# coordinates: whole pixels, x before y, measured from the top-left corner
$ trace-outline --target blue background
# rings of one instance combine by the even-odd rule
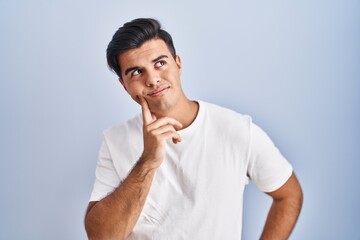
[[[127,95],[118,82],[116,76],[107,69],[105,54],[106,47],[116,29],[129,20],[139,17],[155,17],[163,23],[163,27],[171,33],[183,63],[182,82],[188,97],[212,102],[252,116],[254,121],[264,129],[293,165],[304,190],[305,200],[302,213],[291,239],[360,239],[359,223],[360,219],[360,156],[359,152],[360,132],[360,83],[360,2],[347,0],[339,1],[187,1],[49,1],[42,0],[20,1],[0,0],[0,149],[1,153],[0,184],[0,239],[86,239],[83,223],[83,216],[92,187],[98,151],[102,138],[102,130],[135,115],[141,110]],[[257,239],[260,235],[271,200],[251,183],[245,192],[243,239]]]

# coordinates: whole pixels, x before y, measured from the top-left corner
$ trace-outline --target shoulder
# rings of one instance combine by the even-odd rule
[[[252,122],[252,118],[248,115],[245,115],[225,107],[224,107],[210,103],[200,102],[200,107],[203,107],[204,113],[204,128],[205,126],[207,131],[215,132],[217,137],[220,139],[228,141],[237,142],[248,143],[250,140]]]
[[[200,105],[204,110],[207,120],[214,120],[214,122],[222,123],[223,124],[224,122],[229,123],[233,123],[237,125],[241,124],[243,125],[250,126],[251,122],[252,122],[252,118],[248,115],[243,114],[231,109],[218,105],[211,103],[200,101],[199,100]]]

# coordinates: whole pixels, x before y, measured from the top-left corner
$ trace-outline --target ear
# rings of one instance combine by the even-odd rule
[[[176,55],[175,60],[176,63],[180,71],[181,74],[182,65],[181,62],[181,59],[179,55]]]
[[[119,77],[118,79],[121,84],[124,88],[126,92],[128,92],[124,82],[122,78]]]

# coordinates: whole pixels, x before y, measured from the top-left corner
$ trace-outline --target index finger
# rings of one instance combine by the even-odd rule
[[[142,97],[138,96],[138,98],[139,98],[142,110],[143,122],[144,125],[147,125],[153,122],[153,120],[147,101]]]

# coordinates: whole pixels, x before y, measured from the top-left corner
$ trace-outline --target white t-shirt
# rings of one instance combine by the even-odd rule
[[[199,101],[199,112],[193,123],[185,129],[178,131],[183,141],[177,144],[173,144],[171,139],[167,141],[165,159],[156,173],[142,212],[129,239],[200,239],[234,239],[239,240],[241,236],[243,197],[244,188],[249,178],[253,180],[259,189],[265,192],[271,192],[282,186],[292,174],[292,167],[281,154],[263,130],[253,124],[250,117],[235,112],[215,105]],[[140,113],[139,115],[123,124],[116,126],[104,131],[104,140],[101,147],[96,170],[96,179],[90,201],[98,201],[114,190],[127,175],[141,155],[143,148],[142,117]]]

